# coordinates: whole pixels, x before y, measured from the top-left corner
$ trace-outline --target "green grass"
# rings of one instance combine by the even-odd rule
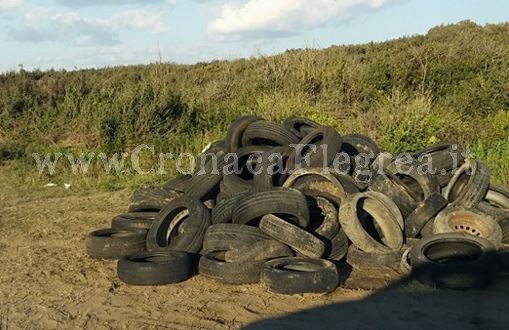
[[[100,166],[95,166],[85,175],[73,175],[63,163],[55,175],[39,174],[31,153],[68,152],[78,155],[83,152],[108,153],[131,151],[138,144],[153,146],[156,154],[188,152],[196,154],[210,141],[223,137],[230,122],[238,116],[245,114],[257,114],[272,120],[280,121],[290,115],[300,115],[337,128],[342,133],[365,133],[374,138],[387,151],[412,151],[436,142],[454,140],[465,143],[477,156],[491,167],[494,181],[509,186],[509,154],[508,149],[509,121],[509,24],[479,26],[470,22],[436,27],[423,36],[413,36],[385,42],[353,46],[336,46],[321,50],[309,49],[290,50],[278,55],[231,61],[217,61],[192,65],[160,64],[74,71],[25,71],[0,74],[0,168],[11,190],[35,189],[49,182],[71,183],[74,190],[114,190],[163,181],[175,173],[174,165],[168,163],[167,174],[133,175],[103,173]],[[145,152],[144,166],[157,166],[157,160]]]

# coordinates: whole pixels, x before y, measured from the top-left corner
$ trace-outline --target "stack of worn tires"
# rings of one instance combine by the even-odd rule
[[[118,276],[124,282],[137,285],[160,285],[183,281],[198,273],[223,283],[238,284],[263,282],[272,292],[287,294],[311,292],[318,293],[333,291],[339,284],[338,268],[347,267],[346,262],[355,269],[373,272],[385,269],[395,270],[434,287],[462,289],[483,287],[491,281],[499,270],[508,270],[506,251],[509,247],[509,191],[490,183],[489,169],[478,161],[465,157],[465,149],[458,143],[442,143],[416,152],[394,156],[380,152],[376,143],[367,136],[355,134],[341,136],[335,129],[304,118],[290,117],[282,125],[256,116],[244,116],[232,123],[224,140],[212,143],[199,157],[200,165],[194,175],[180,175],[160,187],[140,188],[133,193],[127,212],[112,218],[111,228],[94,231],[87,236],[87,252],[92,258],[107,259],[118,258]]]

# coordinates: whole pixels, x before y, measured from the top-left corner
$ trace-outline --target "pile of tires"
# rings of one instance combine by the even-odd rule
[[[228,284],[264,283],[271,292],[286,294],[332,292],[340,283],[337,267],[345,267],[345,261],[355,269],[371,271],[390,268],[434,287],[462,289],[483,287],[491,282],[499,270],[506,271],[509,263],[505,253],[509,248],[509,190],[492,184],[487,166],[466,156],[464,147],[454,142],[442,143],[416,152],[393,156],[379,151],[377,144],[367,136],[355,134],[341,136],[335,129],[304,118],[291,117],[281,124],[265,120],[256,116],[244,116],[232,123],[224,140],[213,142],[200,156],[200,165],[194,175],[180,175],[160,187],[140,188],[134,192],[126,212],[112,218],[111,228],[92,231],[87,238],[87,254],[97,259],[118,259],[117,276],[126,283],[136,285],[160,285],[184,281],[197,274]]]

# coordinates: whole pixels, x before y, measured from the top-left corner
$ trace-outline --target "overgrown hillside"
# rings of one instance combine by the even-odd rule
[[[280,55],[232,61],[217,61],[192,65],[160,64],[68,72],[62,71],[6,73],[0,76],[0,153],[4,162],[2,172],[24,170],[18,177],[23,183],[47,182],[47,175],[38,178],[31,152],[42,153],[57,150],[74,152],[93,151],[117,152],[128,150],[141,143],[155,146],[157,152],[198,151],[210,141],[222,137],[229,123],[237,116],[248,113],[259,114],[269,119],[280,120],[292,114],[307,116],[317,121],[335,126],[343,133],[357,132],[366,133],[378,141],[382,148],[389,151],[414,150],[435,142],[453,139],[466,143],[478,158],[485,160],[493,169],[494,181],[509,185],[509,24],[479,26],[469,21],[435,28],[423,36],[414,36],[386,42],[352,46],[336,46],[321,50],[290,50]],[[133,181],[94,172],[88,175],[87,185],[94,186],[96,182],[108,182],[104,187],[117,188],[120,182]],[[140,182],[166,179],[156,176],[133,179]]]

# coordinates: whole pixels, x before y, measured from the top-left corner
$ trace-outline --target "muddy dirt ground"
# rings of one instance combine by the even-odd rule
[[[369,291],[341,287],[331,294],[286,296],[269,293],[262,284],[237,286],[224,285],[198,275],[183,283],[158,287],[138,287],[125,285],[116,277],[116,262],[92,260],[85,255],[85,235],[94,228],[107,227],[112,216],[124,210],[129,193],[122,191],[84,196],[71,196],[40,198],[0,196],[0,329],[30,328],[35,329],[90,328],[94,329],[235,328],[246,326],[254,328],[287,328],[296,329],[327,328],[360,329],[369,327],[384,328],[451,328],[456,326],[468,329],[509,329],[509,277],[501,275],[493,286],[487,290],[463,292],[427,289],[400,284],[393,285],[385,289]]]

